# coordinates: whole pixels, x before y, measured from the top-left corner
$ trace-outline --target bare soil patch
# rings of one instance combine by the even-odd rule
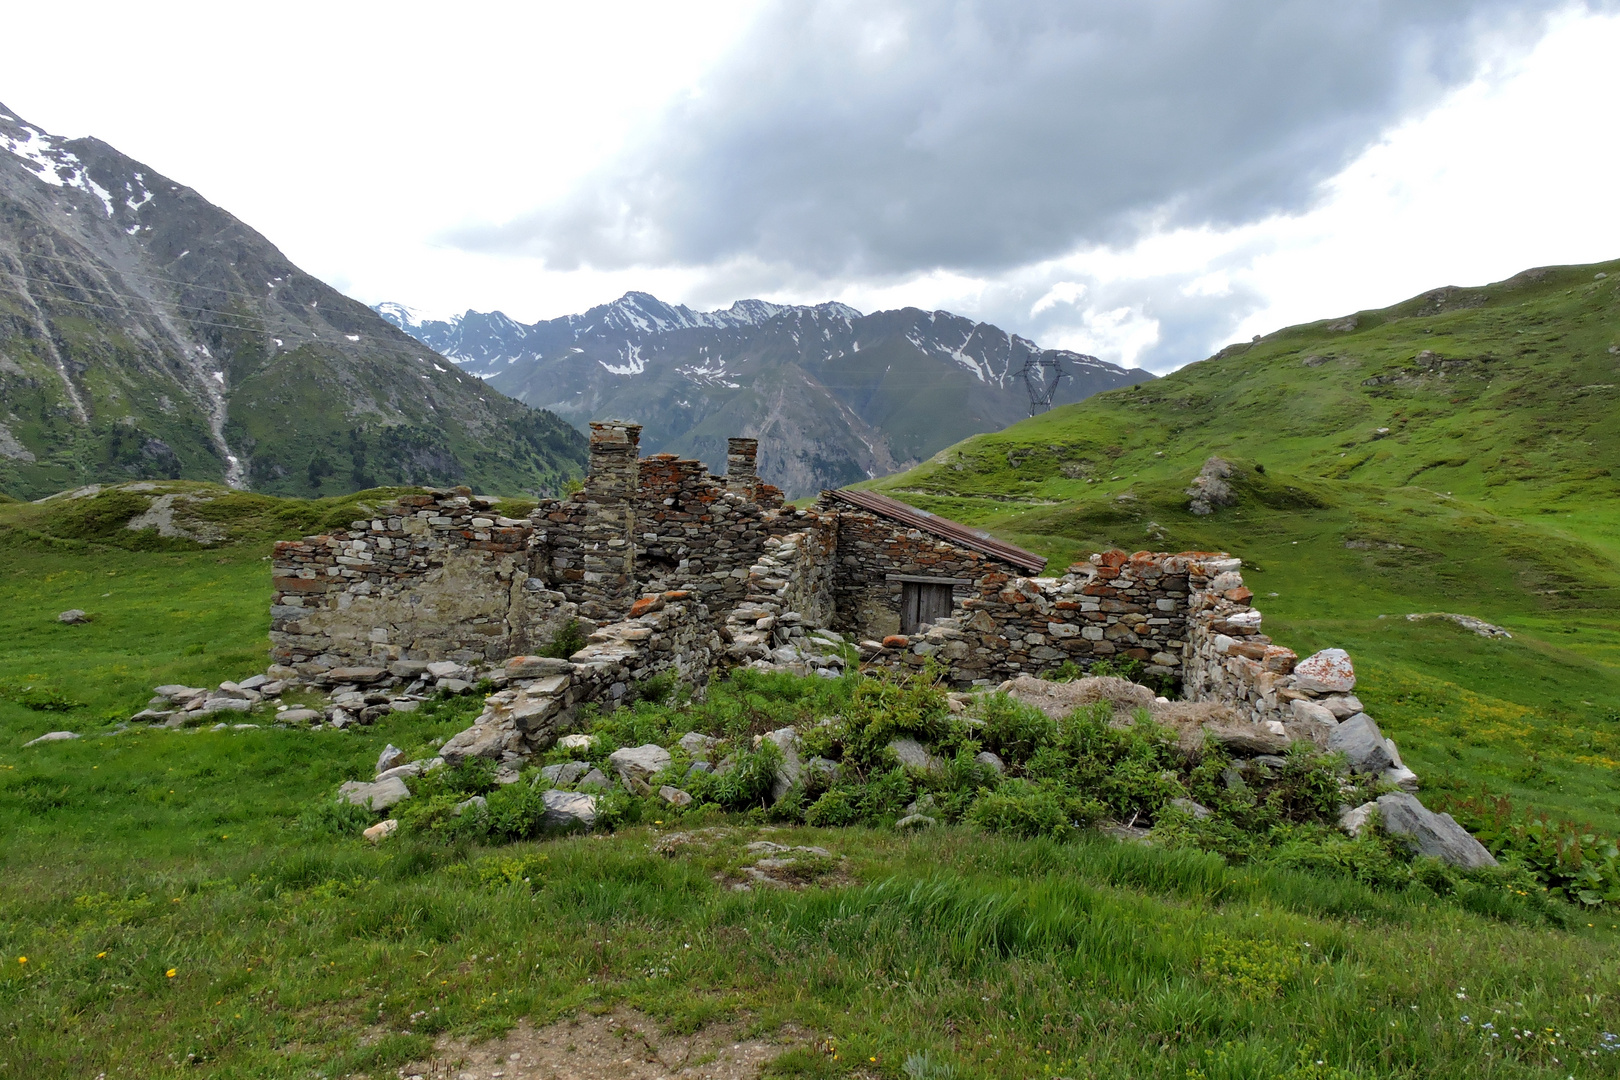
[[[524,1020],[503,1038],[475,1042],[441,1038],[431,1061],[410,1063],[399,1070],[401,1080],[700,1080],[755,1080],[767,1063],[791,1048],[809,1043],[809,1035],[789,1026],[770,1036],[740,1038],[741,1024],[717,1022],[691,1034],[665,1033],[654,1019],[633,1010],[622,1009],[600,1016],[584,1014],[537,1029]]]

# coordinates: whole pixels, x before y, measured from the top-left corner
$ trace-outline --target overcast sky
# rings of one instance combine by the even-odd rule
[[[58,135],[95,134],[244,218],[306,269],[367,303],[393,299],[435,314],[495,307],[525,321],[575,312],[635,288],[701,308],[741,298],[950,309],[1037,339],[1164,372],[1257,332],[1399,300],[1435,285],[1485,283],[1533,265],[1620,258],[1620,127],[1614,112],[1620,13],[1613,1],[1465,0],[1024,0],[623,3],[578,4],[36,4],[7,11],[8,60],[0,73],[0,103]]]

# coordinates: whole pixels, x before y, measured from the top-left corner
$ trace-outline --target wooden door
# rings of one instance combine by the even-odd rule
[[[930,624],[950,615],[953,608],[952,589],[951,585],[909,581],[902,583],[900,633],[908,635],[916,633],[919,627]]]

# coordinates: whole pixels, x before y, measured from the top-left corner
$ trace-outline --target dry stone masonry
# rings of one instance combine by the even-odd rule
[[[1055,576],[1037,576],[1045,560],[960,525],[864,491],[828,492],[809,510],[783,506],[780,492],[758,481],[755,440],[731,439],[726,477],[713,477],[700,462],[664,455],[639,458],[639,425],[612,420],[592,425],[590,470],[580,492],[541,503],[523,517],[502,517],[500,502],[459,489],[408,495],[344,530],[276,545],[271,668],[258,686],[226,684],[215,692],[168,686],[143,718],[183,724],[195,715],[242,710],[285,685],[329,688],[331,705],[308,719],[338,725],[369,722],[438,690],[464,690],[485,677],[496,687],[477,723],[445,744],[435,762],[487,757],[512,777],[525,759],[569,736],[581,704],[613,709],[636,683],[666,670],[701,688],[715,668],[749,665],[836,676],[857,659],[874,668],[934,668],[963,689],[1050,686],[1029,678],[1068,664],[1085,670],[1100,661],[1137,661],[1147,676],[1178,685],[1185,703],[1150,702],[1167,716],[1202,703],[1200,734],[1264,756],[1299,740],[1343,753],[1352,770],[1414,790],[1418,780],[1354,695],[1355,673],[1348,654],[1332,648],[1303,659],[1265,635],[1237,559],[1223,553],[1101,552]],[[919,587],[931,590],[916,632],[901,635],[901,604]],[[565,659],[535,655],[577,631],[587,643]],[[393,784],[349,793],[374,805],[398,795]],[[580,822],[590,808],[572,795],[560,818]]]

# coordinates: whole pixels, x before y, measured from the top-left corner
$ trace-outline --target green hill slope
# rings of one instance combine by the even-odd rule
[[[876,488],[1054,557],[1055,565],[1106,546],[1155,550],[1226,549],[1240,556],[1273,636],[1302,651],[1335,643],[1351,649],[1364,670],[1364,696],[1418,770],[1437,783],[1478,781],[1578,815],[1618,820],[1615,775],[1620,766],[1620,325],[1619,263],[1533,270],[1485,288],[1437,290],[1389,308],[1282,330],[1142,386],[1110,392],[949,448],[918,468],[874,483]],[[1192,514],[1186,489],[1212,454],[1232,463],[1232,505]],[[1438,610],[1473,615],[1508,628],[1513,639],[1484,639],[1443,620],[1408,621],[1404,615]]]

